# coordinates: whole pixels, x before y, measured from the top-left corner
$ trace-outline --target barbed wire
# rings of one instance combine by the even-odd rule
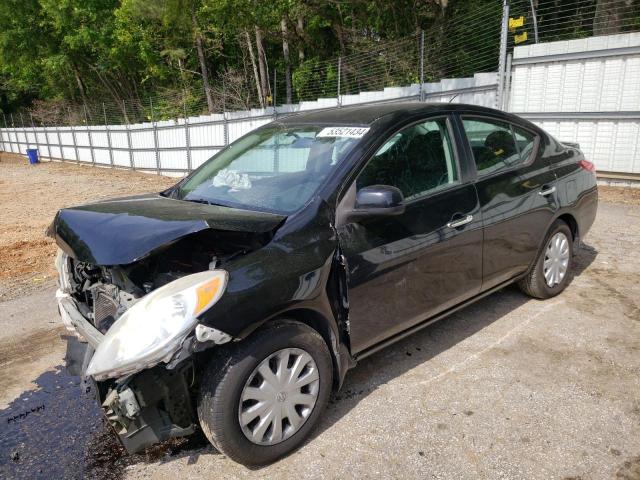
[[[513,30],[509,36],[509,47],[536,42],[536,32],[538,42],[547,42],[583,38],[602,35],[640,31],[640,3],[636,0],[609,0],[603,3],[596,0],[569,0],[561,2],[549,1],[513,0],[509,1],[510,17],[516,19],[522,16],[525,24]],[[526,41],[523,35],[526,32]]]

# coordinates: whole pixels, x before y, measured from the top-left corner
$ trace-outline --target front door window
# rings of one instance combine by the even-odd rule
[[[399,188],[407,201],[424,195],[432,191],[457,182],[459,178],[458,170],[453,151],[452,143],[445,119],[436,119],[410,126],[402,130],[389,139],[376,153],[371,159],[357,180],[357,189],[373,185],[389,185]]]

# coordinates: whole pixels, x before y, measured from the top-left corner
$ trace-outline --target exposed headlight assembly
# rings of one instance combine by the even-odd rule
[[[185,276],[151,292],[130,308],[113,324],[96,350],[87,370],[87,374],[98,380],[118,377],[148,368],[162,361],[169,361],[184,339],[197,323],[197,317],[203,313],[217,302],[224,292],[229,274],[223,270],[212,270]]]

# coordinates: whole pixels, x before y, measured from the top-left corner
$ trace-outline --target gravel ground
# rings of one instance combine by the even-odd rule
[[[576,278],[562,295],[544,302],[529,299],[511,286],[370,357],[349,372],[342,390],[335,395],[316,432],[300,450],[271,466],[251,471],[224,458],[199,437],[169,442],[132,457],[125,457],[103,425],[96,407],[87,393],[62,365],[65,350],[49,283],[26,295],[0,304],[0,478],[200,478],[208,475],[223,478],[413,478],[640,479],[640,206],[607,202],[624,195],[617,190],[611,195],[605,191],[593,229],[577,257]],[[59,189],[50,188],[49,201],[65,196],[64,205],[83,200],[79,195],[65,202],[70,186],[63,182],[69,165],[44,165],[33,169],[1,162],[2,209],[6,205],[5,191],[19,187],[7,184],[27,175],[49,168],[59,173]],[[99,169],[73,167],[75,176],[70,183],[79,188],[78,174],[107,178]],[[1,241],[10,241],[9,225],[2,223]],[[152,177],[140,176],[140,180],[121,180],[123,185],[148,186],[136,183]],[[97,189],[80,185],[88,199]],[[20,198],[34,206],[39,203],[27,195]],[[50,221],[38,210],[43,225]],[[29,217],[26,211],[21,216],[23,225]]]

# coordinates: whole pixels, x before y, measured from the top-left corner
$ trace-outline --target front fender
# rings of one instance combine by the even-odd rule
[[[298,308],[305,308],[317,311],[336,322],[327,297],[327,283],[338,242],[328,214],[329,208],[323,204],[314,214],[308,213],[303,217],[292,218],[286,222],[269,244],[223,266],[229,273],[228,285],[223,296],[201,319],[201,323],[220,330],[236,338],[244,338],[267,320],[285,311]]]

